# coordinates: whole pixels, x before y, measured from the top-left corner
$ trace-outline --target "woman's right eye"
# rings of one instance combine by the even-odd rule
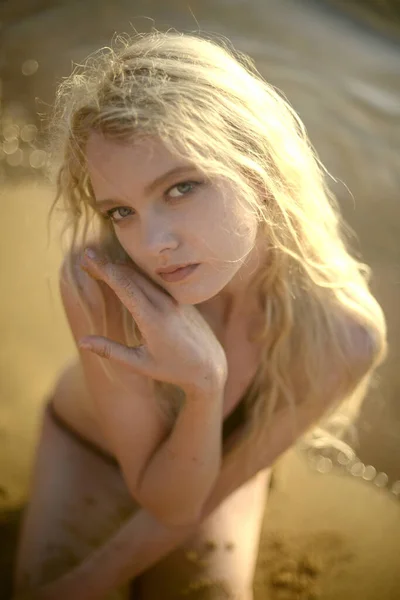
[[[106,212],[106,218],[109,219],[114,222],[118,222],[122,220],[128,216],[131,216],[128,214],[122,214],[126,211],[131,212],[133,211],[129,208],[127,207],[118,207],[111,209]],[[116,217],[117,214],[119,218]]]

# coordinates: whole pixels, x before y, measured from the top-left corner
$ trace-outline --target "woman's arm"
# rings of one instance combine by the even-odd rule
[[[223,399],[223,389],[216,388],[206,392],[196,392],[186,395],[185,404],[181,409],[171,433],[165,442],[161,444],[147,464],[137,490],[137,494],[143,501],[148,510],[156,516],[161,515],[163,524],[171,527],[197,523],[204,503],[217,479],[221,466],[222,449],[221,430]]]
[[[190,376],[191,359],[190,350],[199,347],[217,371],[219,363],[215,354],[223,350],[201,317],[193,307],[175,307],[166,294],[129,268],[101,261],[91,270],[84,264],[93,276],[88,276],[81,268],[81,262],[75,256],[73,274],[93,318],[96,329],[100,331],[102,303],[100,284],[105,298],[105,317],[110,327],[107,333],[112,339],[103,338],[98,354],[109,359],[109,365],[114,371],[115,380],[111,381],[103,372],[101,361],[105,359],[84,350],[78,341],[90,331],[90,323],[75,293],[67,260],[63,266],[60,285],[63,302],[72,333],[78,345],[85,378],[100,423],[121,466],[126,483],[134,499],[161,522],[169,526],[177,526],[196,522],[202,507],[214,484],[221,466],[221,428],[224,393],[224,377],[220,374],[208,377],[200,370],[198,378]],[[123,333],[116,317],[121,312],[122,300],[129,307],[136,302],[135,310],[141,313],[148,341],[154,339],[158,352],[165,346],[167,356],[161,366],[175,353],[179,371],[189,370],[190,387],[186,390],[184,403],[172,429],[161,416],[157,399],[148,377],[137,372],[130,363],[129,348],[123,345]],[[123,365],[114,360],[115,347],[127,355]],[[180,342],[188,350],[180,361],[177,347]],[[147,362],[157,364],[155,357]],[[141,285],[149,297],[142,292]]]

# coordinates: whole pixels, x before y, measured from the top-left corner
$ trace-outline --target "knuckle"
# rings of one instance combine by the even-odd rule
[[[111,347],[109,344],[105,344],[100,347],[99,346],[98,352],[99,356],[106,359],[110,359],[112,354]]]
[[[125,273],[120,270],[113,267],[112,270],[112,277],[116,284],[121,288],[126,291],[132,291],[133,287],[133,285],[132,281]]]

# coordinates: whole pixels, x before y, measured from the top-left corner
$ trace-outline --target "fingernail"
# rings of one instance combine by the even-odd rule
[[[86,248],[85,251],[84,250],[86,256],[93,260],[95,260],[97,257],[97,255],[95,251],[91,248]]]
[[[91,349],[91,346],[89,342],[84,340],[80,340],[78,343],[78,346],[82,349]]]

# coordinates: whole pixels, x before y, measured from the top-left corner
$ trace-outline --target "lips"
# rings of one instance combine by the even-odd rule
[[[176,271],[179,269],[184,268],[190,266],[191,266],[195,263],[187,263],[183,264],[178,264],[174,266],[163,268],[161,268],[156,270],[156,273],[160,274],[163,273],[171,273]]]
[[[196,270],[199,264],[189,264],[189,265],[175,269],[174,271],[168,272],[158,272],[159,276],[165,281],[170,282],[180,281],[188,276]]]

